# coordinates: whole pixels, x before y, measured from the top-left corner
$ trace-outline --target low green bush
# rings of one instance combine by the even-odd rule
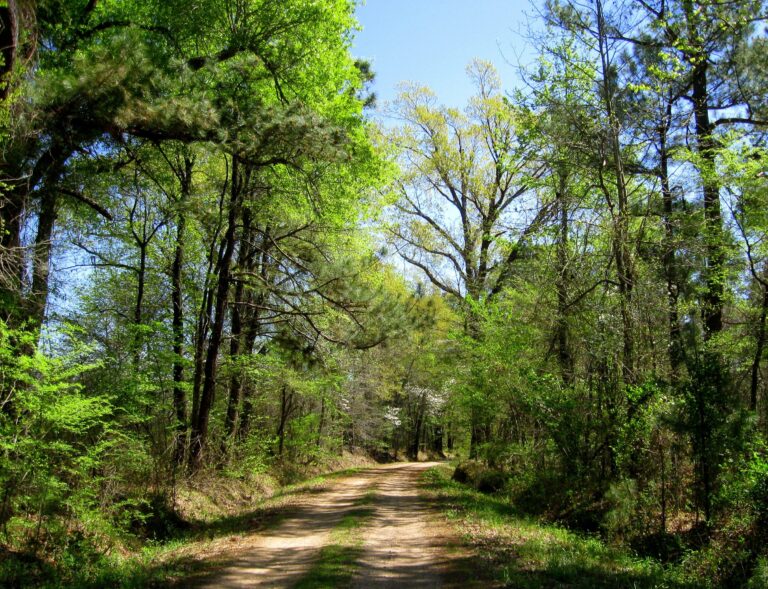
[[[474,484],[482,471],[485,467],[479,462],[470,460],[471,461],[465,461],[458,464],[455,469],[452,478],[457,482],[464,484]]]
[[[500,471],[490,469],[481,473],[478,478],[475,485],[478,490],[484,493],[496,493],[504,489],[508,479],[507,475]]]
[[[506,485],[509,476],[503,472],[489,467],[477,461],[470,461],[461,462],[456,467],[452,477],[454,481],[471,486],[484,493],[495,493],[501,491]]]

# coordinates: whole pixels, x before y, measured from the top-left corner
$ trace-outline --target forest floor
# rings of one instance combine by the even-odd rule
[[[369,468],[331,481],[325,486],[302,493],[264,530],[232,536],[210,555],[210,566],[202,566],[200,573],[179,582],[176,586],[192,589],[252,587],[295,587],[299,589],[348,586],[355,588],[488,587],[488,581],[476,581],[477,562],[465,548],[451,526],[447,525],[433,504],[419,492],[421,474],[437,463],[398,463],[381,467]]]

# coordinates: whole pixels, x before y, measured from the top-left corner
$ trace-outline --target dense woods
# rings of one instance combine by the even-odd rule
[[[765,3],[761,0],[551,0],[536,6],[538,59],[506,87],[490,63],[477,60],[466,69],[477,91],[468,104],[446,106],[427,88],[411,84],[375,118],[371,66],[349,51],[356,25],[353,0],[40,0],[0,2],[0,122],[0,569],[15,567],[22,555],[53,568],[63,584],[83,557],[95,560],[147,535],[152,514],[174,512],[177,490],[204,476],[243,480],[268,471],[287,480],[349,450],[385,460],[455,456],[519,509],[658,559],[694,586],[760,586],[768,577],[768,398],[766,352],[768,345],[768,59]]]

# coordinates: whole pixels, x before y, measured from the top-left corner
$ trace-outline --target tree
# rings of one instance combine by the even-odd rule
[[[500,80],[490,64],[476,61],[468,70],[476,85],[477,92],[464,113],[452,108],[437,107],[434,95],[425,88],[408,88],[401,94],[396,106],[396,115],[405,123],[393,138],[402,155],[403,177],[395,188],[398,198],[394,222],[390,229],[401,256],[426,274],[434,285],[460,302],[467,300],[477,302],[500,293],[515,261],[521,255],[527,239],[542,222],[550,210],[533,201],[532,184],[543,172],[523,128],[524,113],[515,110],[500,94]]]
[[[651,18],[654,32],[640,40],[677,65],[683,81],[682,88],[674,95],[679,99],[685,99],[690,106],[692,129],[696,139],[692,160],[699,174],[703,206],[704,287],[701,302],[702,325],[705,349],[689,367],[700,384],[693,384],[693,410],[697,415],[695,450],[698,456],[702,504],[707,520],[712,517],[712,497],[717,486],[718,468],[716,464],[718,428],[724,427],[722,417],[731,403],[729,377],[720,348],[721,335],[724,330],[724,311],[728,298],[729,235],[724,227],[721,200],[722,183],[715,169],[720,131],[734,125],[751,127],[762,124],[754,115],[750,105],[754,98],[740,87],[739,55],[752,45],[754,23],[766,17],[763,2],[751,2],[723,5],[717,3],[684,1],[676,3],[643,6],[644,13]],[[720,114],[729,109],[736,114],[732,116]]]
[[[402,93],[396,105],[396,113],[405,125],[395,133],[394,140],[401,153],[403,175],[396,186],[395,222],[389,227],[400,256],[423,272],[436,287],[453,298],[463,309],[467,334],[474,338],[481,337],[473,306],[496,297],[510,278],[515,261],[523,254],[528,240],[550,213],[550,205],[537,202],[532,187],[543,172],[525,128],[525,112],[514,108],[501,96],[498,76],[490,64],[476,61],[468,69],[478,91],[463,114],[455,109],[436,106],[434,96],[426,88],[411,88]],[[475,455],[479,444],[486,438],[488,416],[481,403],[473,410],[471,454]]]

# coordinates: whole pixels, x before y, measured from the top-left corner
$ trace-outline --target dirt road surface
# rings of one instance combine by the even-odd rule
[[[467,587],[466,558],[458,552],[456,539],[445,526],[438,523],[429,505],[418,494],[418,479],[420,472],[436,463],[412,463],[381,468],[374,507],[375,511],[364,532],[365,542],[363,555],[359,562],[358,574],[352,584],[353,589],[445,588],[454,587]]]
[[[436,463],[399,463],[371,469],[334,481],[328,489],[313,495],[304,504],[294,508],[290,515],[273,529],[247,536],[234,547],[225,567],[183,585],[191,589],[229,589],[249,587],[289,588],[296,584],[307,572],[316,560],[322,547],[328,543],[331,532],[345,516],[353,513],[365,496],[372,515],[365,519],[361,533],[364,540],[362,555],[357,563],[357,571],[351,585],[355,589],[406,588],[435,588],[470,587],[466,555],[457,547],[458,543],[446,526],[440,523],[428,504],[418,495],[418,478],[421,472]]]

